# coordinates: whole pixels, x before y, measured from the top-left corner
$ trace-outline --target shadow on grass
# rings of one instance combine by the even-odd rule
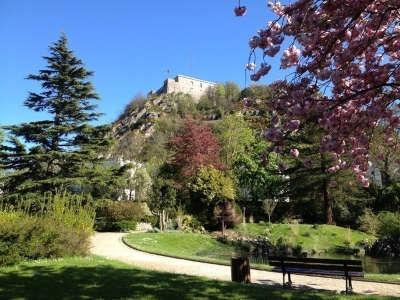
[[[322,299],[337,298],[331,294],[317,292],[286,290],[256,285],[245,285],[209,280],[188,276],[134,269],[129,267],[109,265],[107,263],[93,266],[68,265],[60,267],[33,265],[20,265],[17,269],[13,269],[0,273],[0,299],[26,298],[31,299],[75,299],[79,298],[94,299],[130,299],[252,299]]]

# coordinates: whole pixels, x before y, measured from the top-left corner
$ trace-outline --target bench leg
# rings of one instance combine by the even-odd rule
[[[288,277],[288,281],[287,282],[285,281],[286,273],[287,272],[282,272],[283,276],[283,286],[286,287],[290,287],[292,286],[291,275],[289,272],[287,273]]]
[[[351,277],[350,275],[348,279],[349,283],[349,292],[352,293],[353,287],[352,289],[352,284]]]
[[[352,287],[351,276],[346,276],[346,293],[352,293],[353,288]]]

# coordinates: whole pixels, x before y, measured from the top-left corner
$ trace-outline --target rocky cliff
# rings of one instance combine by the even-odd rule
[[[112,130],[113,136],[120,140],[133,133],[144,136],[146,138],[151,136],[154,131],[154,125],[159,118],[176,110],[176,95],[170,94],[163,94],[159,95],[149,95],[146,100],[134,101],[128,105],[124,112],[112,126]]]

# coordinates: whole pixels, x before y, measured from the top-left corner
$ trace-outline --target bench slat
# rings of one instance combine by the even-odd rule
[[[338,265],[314,264],[310,264],[291,262],[287,262],[283,261],[283,267],[286,268],[295,268],[307,270],[310,269],[330,270],[345,271],[350,271],[359,272],[363,271],[362,266],[350,266]],[[271,266],[274,266],[281,267],[282,264],[280,262],[278,263],[270,263]]]
[[[333,259],[315,258],[304,258],[286,257],[280,258],[282,257],[276,257],[270,256],[272,257],[268,257],[268,261],[272,262],[275,261],[279,261],[279,262],[283,259],[284,261],[293,262],[314,263],[333,264],[337,264],[341,265],[345,264],[349,265],[360,266],[363,264],[360,260]]]
[[[291,268],[287,268],[286,271],[291,273],[298,274],[307,274],[324,275],[345,276],[345,272],[343,271],[330,270],[312,269]],[[356,272],[350,271],[352,272],[348,272],[348,275],[352,277],[364,277],[364,273],[362,272]],[[274,268],[273,271],[277,271],[281,272],[282,270],[279,268]]]

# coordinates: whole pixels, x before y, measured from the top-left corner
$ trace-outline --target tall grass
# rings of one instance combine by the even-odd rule
[[[88,231],[92,231],[93,229],[95,218],[95,205],[93,200],[90,195],[78,194],[73,194],[63,191],[53,193],[46,193],[40,196],[34,196],[21,197],[13,203],[8,202],[4,199],[0,198],[0,211],[3,212],[21,214],[39,217],[43,217],[52,219],[57,222],[82,230]]]

